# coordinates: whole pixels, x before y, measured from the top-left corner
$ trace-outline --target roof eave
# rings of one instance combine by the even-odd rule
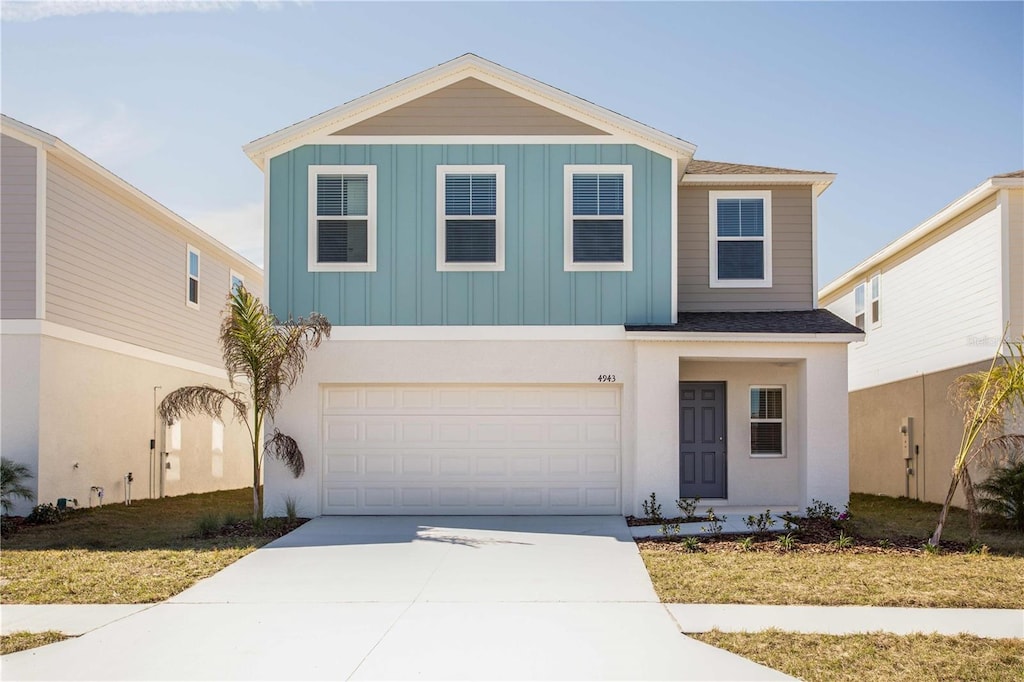
[[[359,114],[364,114],[368,117],[445,86],[455,76],[467,77],[474,76],[502,80],[514,90],[527,91],[546,100],[548,105],[555,105],[555,110],[566,108],[573,110],[578,119],[591,124],[597,122],[602,124],[602,129],[613,129],[659,148],[659,152],[674,158],[688,160],[696,152],[696,145],[650,127],[546,84],[474,55],[468,54],[403,79],[303,121],[243,145],[243,151],[261,170],[265,169],[267,159],[285,151],[298,140],[308,138],[326,129],[338,130],[348,121],[355,123]]]
[[[1001,189],[1024,188],[1024,178],[1000,178],[992,177],[952,202],[917,226],[827,284],[819,290],[819,299],[822,305],[829,303],[848,287],[863,278],[866,273],[875,269],[884,262],[904,251],[923,239],[958,215],[968,210]]]
[[[782,173],[764,174],[742,173],[729,173],[725,174],[684,174],[679,184],[684,186],[705,185],[812,185],[816,196],[820,196],[835,181],[836,175],[831,173]]]

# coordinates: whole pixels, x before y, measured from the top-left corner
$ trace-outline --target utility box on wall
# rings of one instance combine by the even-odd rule
[[[903,459],[910,460],[913,458],[913,417],[904,417],[901,421],[900,431],[901,441],[901,446],[900,451]]]

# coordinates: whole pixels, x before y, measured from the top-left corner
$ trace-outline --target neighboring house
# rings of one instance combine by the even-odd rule
[[[723,510],[801,508],[815,498],[841,505],[848,499],[846,343],[863,338],[858,330],[815,304],[816,200],[835,178],[831,174],[693,160],[691,144],[470,54],[465,55],[251,143],[244,150],[266,175],[269,306],[281,318],[320,311],[334,324],[331,340],[311,354],[305,373],[276,416],[275,426],[295,437],[306,455],[306,476],[295,480],[274,461],[265,472],[268,509],[281,512],[286,495],[296,499],[303,514],[620,514],[640,513],[640,501],[654,491],[670,512],[675,498],[699,496]]]
[[[40,503],[77,499],[80,506],[97,505],[102,487],[105,503],[124,501],[127,474],[132,473],[132,497],[139,498],[251,486],[251,461],[243,427],[194,418],[165,430],[156,415],[155,405],[168,391],[187,384],[227,385],[217,337],[228,290],[238,281],[257,291],[263,290],[260,269],[56,137],[4,116],[2,120],[2,212],[0,216],[0,342],[2,346],[0,448],[4,457],[27,464],[35,476],[31,481]],[[24,502],[15,511],[25,513],[32,506]]]
[[[851,491],[909,497],[942,503],[948,490],[951,469],[963,430],[963,415],[949,402],[949,386],[962,374],[988,367],[1006,329],[1011,339],[1019,339],[1024,331],[1024,171],[991,177],[888,246],[825,286],[820,293],[821,304],[866,331],[865,341],[851,345],[849,355]],[[956,503],[964,504],[961,491]],[[908,439],[901,431],[907,425]]]

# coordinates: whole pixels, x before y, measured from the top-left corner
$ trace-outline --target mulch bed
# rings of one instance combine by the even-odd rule
[[[702,522],[707,522],[709,519],[705,516],[677,517],[655,521],[649,518],[645,517],[625,516],[628,527],[645,526],[653,525],[658,526],[664,523],[669,525],[676,524]]]
[[[787,550],[780,547],[777,539],[786,533],[781,531],[759,534],[746,533],[738,534],[727,534],[699,538],[699,548],[695,550],[679,537],[656,537],[637,540],[638,545],[645,548],[680,552],[729,553],[764,552],[779,554],[796,552],[818,554],[832,553],[877,554],[921,554],[927,552],[924,548],[927,539],[910,536],[894,536],[881,542],[876,538],[868,538],[851,533],[834,523],[823,519],[797,519],[798,529],[791,532],[794,541],[792,549]],[[970,546],[966,543],[943,540],[940,553],[947,554],[967,554]],[[853,539],[853,546],[840,548],[834,544],[842,532]],[[751,535],[754,539],[751,548],[743,548],[738,541]]]

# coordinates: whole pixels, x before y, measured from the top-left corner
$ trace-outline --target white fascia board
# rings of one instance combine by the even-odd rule
[[[810,185],[814,188],[815,196],[820,196],[832,183],[837,178],[835,174],[822,173],[816,174],[807,173],[751,174],[684,174],[679,183],[684,186],[723,185]]]
[[[864,278],[866,274],[878,268],[882,263],[919,242],[960,214],[972,208],[999,190],[1005,188],[1024,188],[1024,178],[990,178],[969,192],[954,201],[908,232],[824,286],[819,293],[820,305],[827,305],[845,293]]]
[[[816,333],[804,334],[756,333],[712,332],[671,332],[653,331],[649,332],[627,331],[625,335],[626,340],[662,342],[706,342],[771,343],[836,343],[845,344],[864,340],[865,334],[820,334]]]
[[[624,135],[639,145],[671,158],[691,158],[696,149],[695,145],[643,124],[472,54],[467,54],[394,83],[315,116],[244,145],[242,150],[263,171],[267,160],[318,138],[372,117],[468,77],[472,77],[613,135]],[[344,136],[333,136],[338,144],[345,142]]]
[[[478,341],[483,340],[506,341],[556,341],[560,340],[583,341],[620,341],[626,339],[625,327],[616,325],[567,325],[563,326],[547,325],[497,326],[425,326],[408,325],[404,326],[331,326],[330,342],[345,341]]]
[[[0,336],[43,336],[74,343],[145,361],[152,362],[198,373],[219,379],[227,379],[227,374],[225,369],[144,347],[45,320],[17,320],[8,319],[0,321]]]

